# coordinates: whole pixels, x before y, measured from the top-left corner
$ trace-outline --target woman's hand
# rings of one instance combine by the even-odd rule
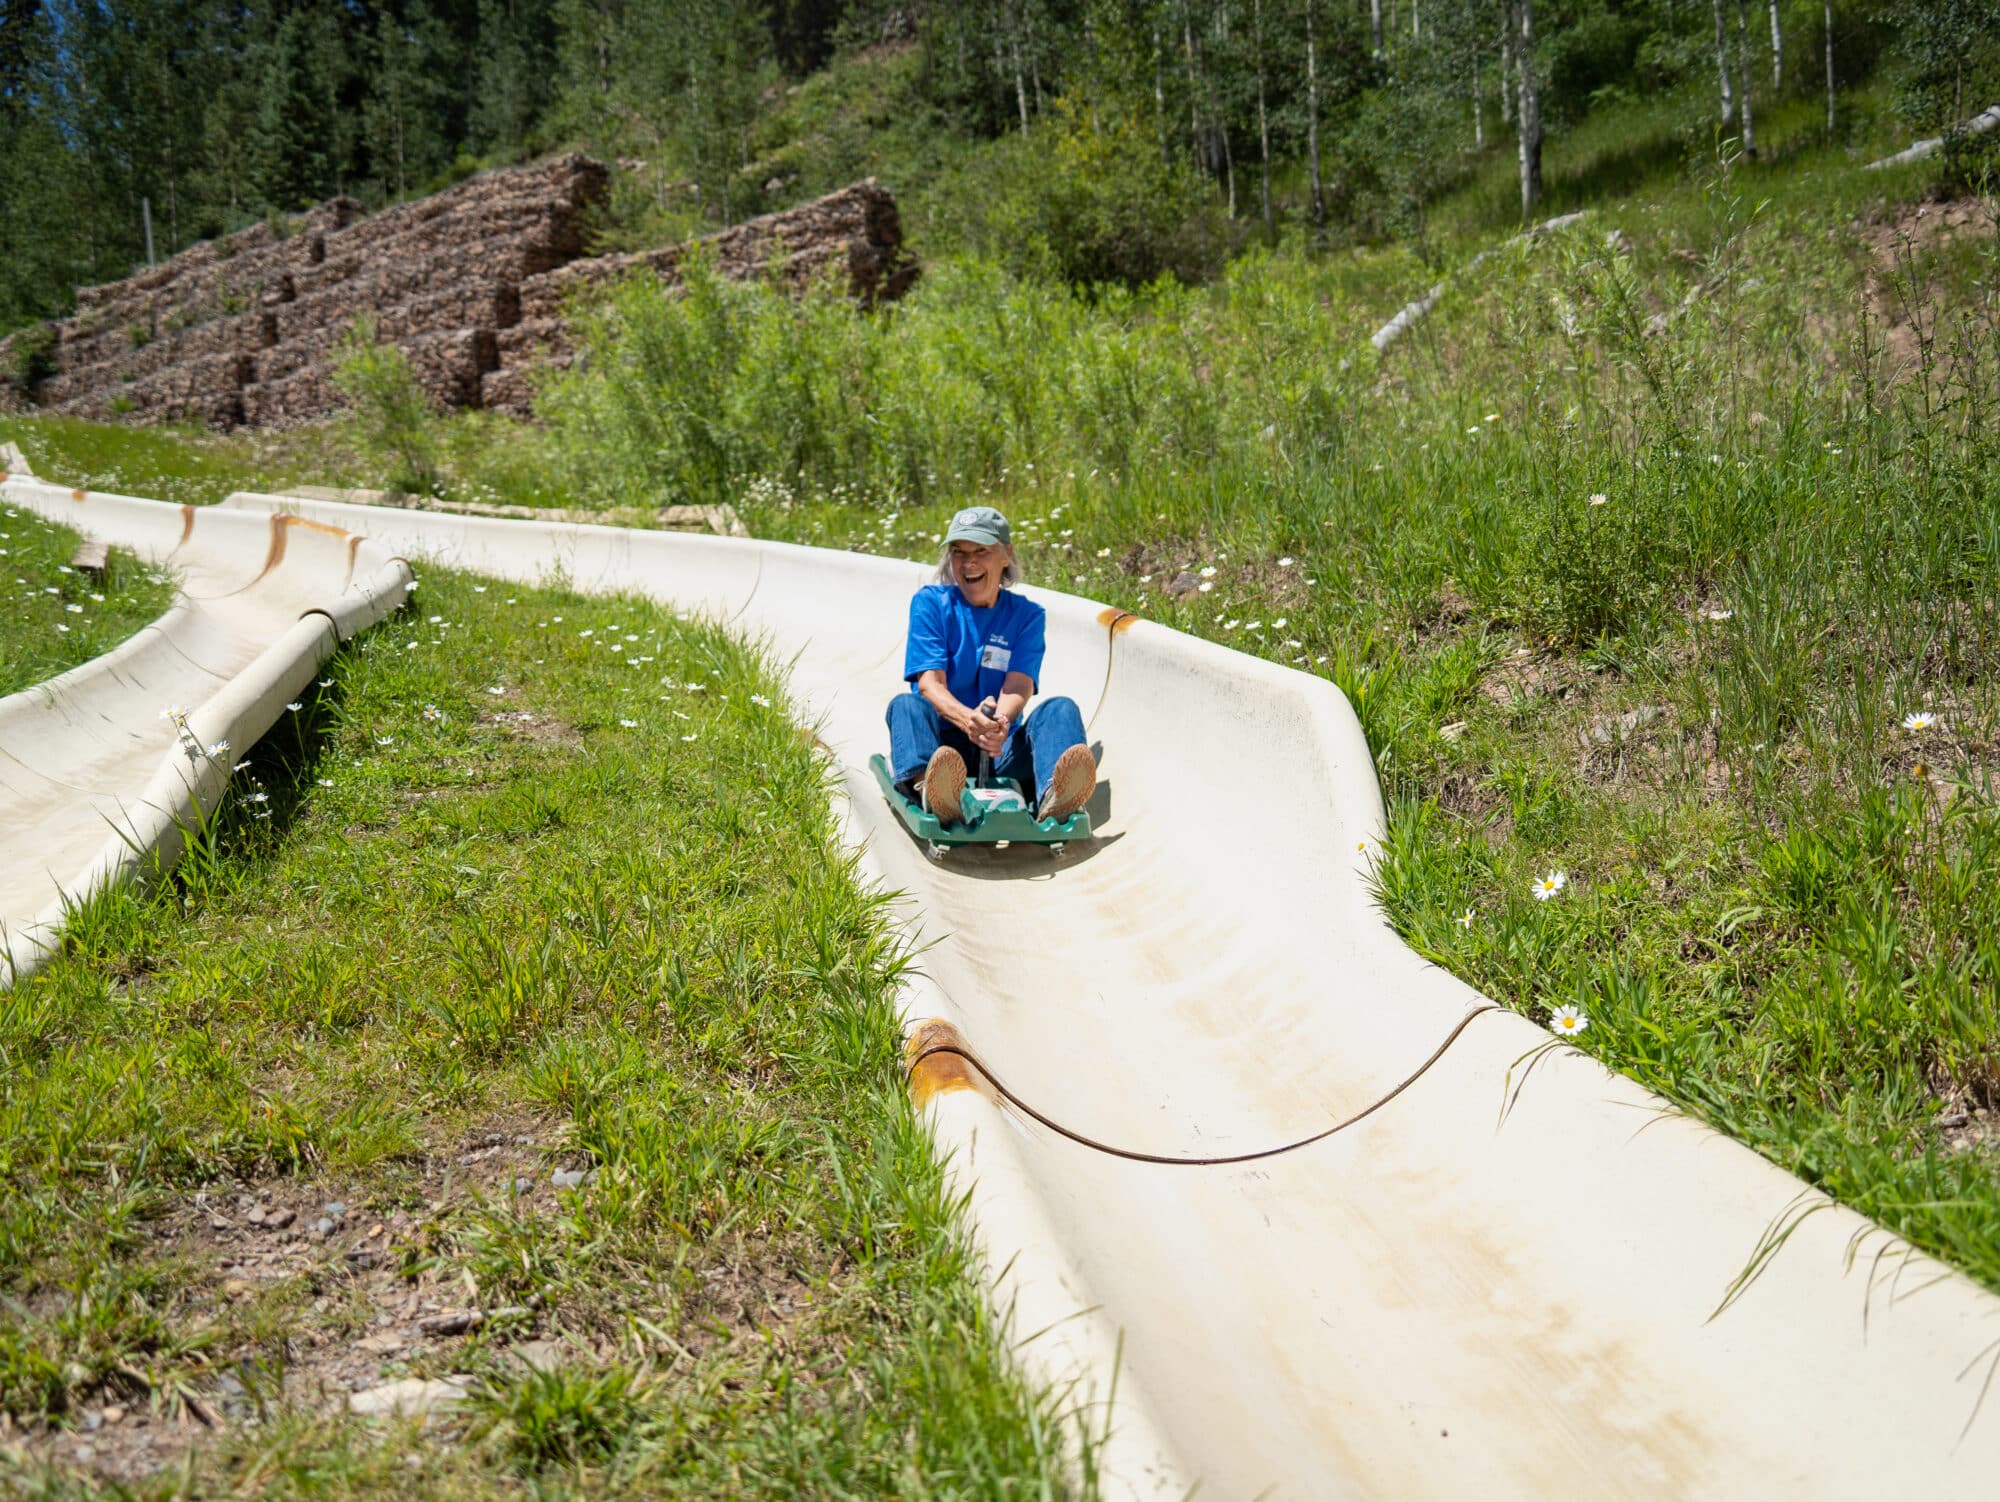
[[[1000,711],[995,701],[989,698],[976,708],[966,710],[960,727],[976,747],[992,756],[998,756],[1003,748],[1010,722]]]

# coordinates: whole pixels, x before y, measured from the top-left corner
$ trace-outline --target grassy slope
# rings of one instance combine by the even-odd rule
[[[69,564],[80,540],[76,533],[14,508],[0,508],[0,582],[10,603],[0,619],[0,697],[23,690],[108,651],[165,611],[173,596],[171,583],[120,549],[110,553],[102,579],[77,572]]]
[[[1722,173],[1705,163],[1619,184],[1584,232],[1491,262],[1379,367],[1361,341],[1433,273],[1402,249],[1247,258],[1215,289],[1083,300],[944,263],[894,315],[860,320],[835,303],[795,307],[755,293],[627,304],[620,317],[641,335],[551,406],[547,431],[446,424],[461,491],[576,500],[730,499],[773,535],[921,556],[954,505],[990,497],[1016,515],[1030,574],[1335,679],[1361,710],[1392,804],[1379,878],[1391,919],[1423,952],[1531,1016],[1575,1004],[1591,1021],[1579,1044],[1999,1288],[2000,951],[1996,621],[2000,558],[1990,378],[2000,317],[1991,225],[1900,243],[1872,222],[1927,191],[1922,172],[1861,177],[1848,150],[1788,142],[1773,111],[1770,162]],[[205,439],[185,449],[249,477],[326,438],[259,444]],[[1614,119],[1551,151],[1552,197],[1564,197]],[[25,425],[47,464],[111,440]],[[1475,203],[1451,254],[1497,231]],[[1568,884],[1544,903],[1531,884],[1557,868]],[[1642,106],[1625,121],[1636,140],[1659,118]],[[1207,567],[1206,591],[1166,586]]]
[[[330,679],[252,754],[233,800],[158,901],[108,895],[75,916],[66,953],[0,1005],[0,1406],[31,1433],[0,1485],[57,1491],[73,1466],[133,1476],[179,1456],[198,1405],[222,1421],[187,1473],[160,1472],[146,1492],[470,1496],[518,1488],[516,1477],[641,1495],[987,1496],[1024,1486],[1064,1493],[1051,1448],[1064,1427],[1009,1374],[979,1304],[928,1147],[900,1085],[892,994],[903,959],[836,846],[817,755],[789,723],[764,665],[718,633],[652,606],[429,575],[410,610],[336,661]],[[416,1444],[340,1414],[347,1391],[401,1375],[472,1374],[479,1396],[436,1444]],[[513,1310],[468,1336],[423,1336],[418,1318],[462,1308]],[[43,1420],[73,1427],[110,1404],[126,1415],[93,1433],[38,1434]],[[555,1189],[555,1169],[596,1169],[582,1190]],[[541,1340],[539,1376],[509,1351]],[[311,1230],[334,1200],[347,1209],[326,1235]]]

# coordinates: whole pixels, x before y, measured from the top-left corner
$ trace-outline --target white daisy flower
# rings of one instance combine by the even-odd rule
[[[1939,720],[1934,713],[1927,711],[1917,711],[1906,715],[1901,722],[1901,726],[1906,732],[1917,733],[1939,727]]]
[[[287,704],[286,708],[288,712],[296,713],[302,710],[302,701],[292,701]]]
[[[1468,907],[1454,920],[1463,928],[1469,930],[1473,927],[1476,917],[1475,909]]]
[[[1568,884],[1566,872],[1559,870],[1554,870],[1537,880],[1532,887],[1533,894],[1538,901],[1546,901],[1558,895]]]
[[[622,728],[638,728],[638,722],[636,720],[620,718],[619,723]]]
[[[1199,572],[1199,576],[1204,579],[1211,579],[1216,575],[1217,571],[1216,566],[1210,565],[1202,568]]]
[[[1550,1020],[1550,1029],[1560,1036],[1573,1037],[1585,1031],[1589,1024],[1587,1016],[1575,1005],[1564,1005],[1553,1010]]]
[[[1589,503],[1592,507],[1606,505],[1608,498],[1606,493],[1592,493],[1589,498]]]
[[[1706,618],[1712,622],[1723,622],[1733,618],[1733,609],[1711,609],[1706,612]]]

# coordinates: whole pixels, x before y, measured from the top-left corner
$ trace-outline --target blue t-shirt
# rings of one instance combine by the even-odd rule
[[[904,675],[913,684],[922,673],[936,668],[945,671],[947,688],[958,701],[970,707],[990,696],[997,697],[1009,672],[1023,673],[1038,684],[1045,651],[1045,609],[1006,588],[991,608],[973,608],[954,584],[934,584],[920,589],[911,600]]]

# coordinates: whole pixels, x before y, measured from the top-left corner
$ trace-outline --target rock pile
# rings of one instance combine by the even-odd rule
[[[343,404],[333,378],[340,344],[359,315],[373,314],[379,338],[402,348],[425,395],[440,405],[527,412],[537,364],[568,365],[575,353],[564,316],[578,298],[634,273],[675,281],[687,247],[581,259],[587,215],[605,200],[607,168],[573,153],[533,166],[487,173],[438,194],[368,215],[352,199],[332,199],[280,229],[265,224],[192,249],[124,281],[79,289],[76,316],[0,339],[0,377],[45,410],[98,419],[195,420],[217,428],[282,426],[327,416]],[[870,180],[796,209],[745,222],[705,241],[724,275],[776,277],[795,287],[837,273],[864,303],[899,296],[916,274],[903,252],[894,196]]]

